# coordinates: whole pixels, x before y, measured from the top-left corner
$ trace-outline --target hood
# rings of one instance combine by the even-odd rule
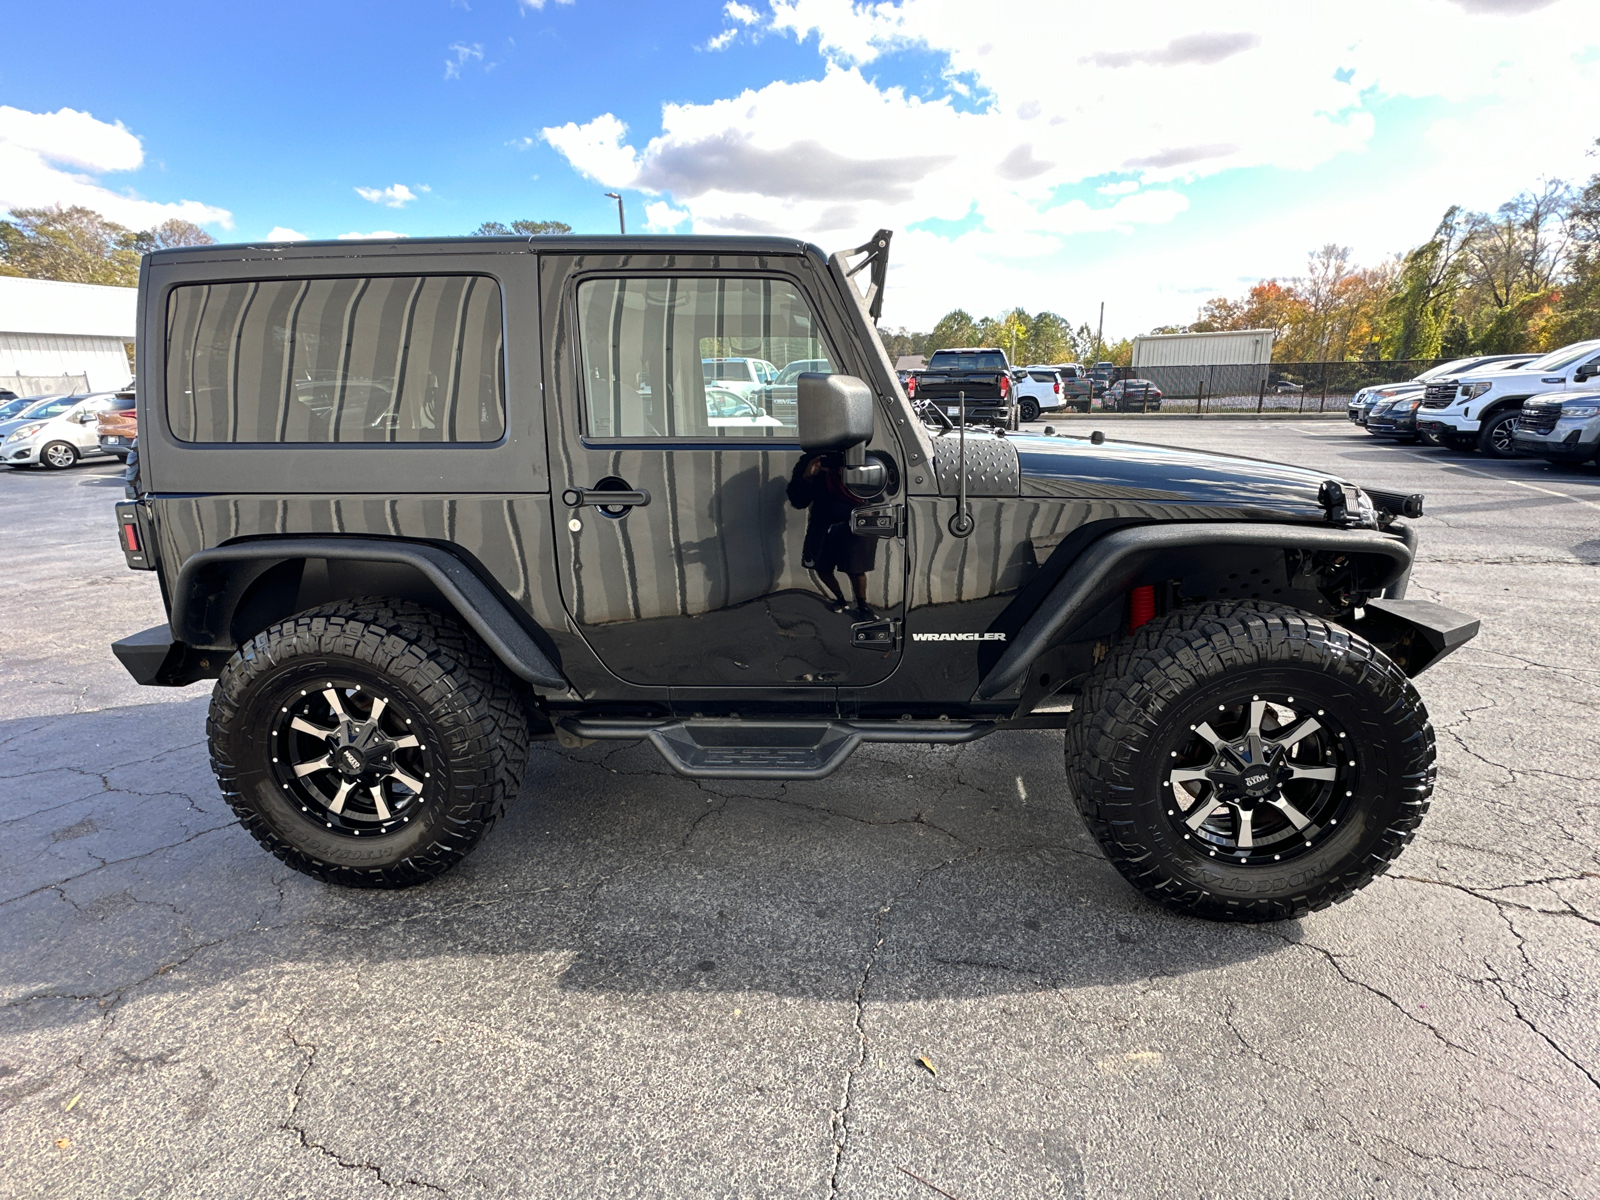
[[[1327,514],[1318,495],[1324,482],[1337,476],[1274,462],[1136,442],[1107,440],[1097,446],[1087,438],[1013,435],[1006,438],[1018,452],[1022,494],[1077,499],[1129,499],[1184,506],[1184,511],[1166,515],[1171,519],[1265,519],[1324,522]]]

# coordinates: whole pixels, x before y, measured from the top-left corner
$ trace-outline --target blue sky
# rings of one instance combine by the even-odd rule
[[[1267,275],[1295,275],[1309,249],[1334,240],[1370,262],[1420,241],[1449,202],[1489,208],[1544,176],[1579,177],[1600,167],[1583,153],[1600,133],[1600,28],[1580,0],[1361,0],[1292,10],[1266,1],[1078,5],[1026,0],[988,6],[984,21],[956,0],[894,0],[864,8],[841,0],[652,4],[470,0],[324,4],[285,0],[268,8],[171,3],[21,5],[7,16],[9,53],[0,58],[0,205],[89,202],[130,225],[186,214],[225,240],[371,233],[462,234],[486,219],[558,218],[585,232],[615,231],[610,189],[626,192],[631,229],[719,232],[780,230],[837,248],[886,225],[900,232],[885,321],[926,327],[950,306],[990,313],[1017,302],[1087,320],[1101,299],[1118,334],[1189,318],[1202,299]]]

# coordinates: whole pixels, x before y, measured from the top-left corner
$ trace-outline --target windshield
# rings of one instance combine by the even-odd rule
[[[1573,344],[1546,355],[1527,364],[1525,369],[1531,372],[1557,370],[1566,367],[1583,358],[1600,350],[1600,340],[1591,340]]]
[[[67,396],[55,398],[47,401],[28,411],[25,415],[30,418],[46,418],[58,416],[68,411],[81,401],[82,397]]]
[[[1003,354],[997,352],[985,353],[964,353],[952,351],[936,351],[928,365],[929,370],[980,371],[989,370],[1004,370],[1006,366]]]
[[[1481,356],[1454,360],[1427,370],[1414,377],[1414,382],[1424,382],[1439,378],[1443,378],[1457,372],[1465,370],[1482,361]]]
[[[21,416],[29,407],[40,403],[39,399],[32,397],[25,397],[12,400],[0,405],[0,420]]]

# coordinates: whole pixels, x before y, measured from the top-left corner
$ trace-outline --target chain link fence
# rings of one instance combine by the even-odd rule
[[[1276,413],[1341,411],[1356,392],[1366,387],[1406,381],[1448,359],[1409,359],[1403,360],[1280,363],[1245,365],[1146,366],[1127,373],[1151,380],[1162,393],[1161,412],[1251,411]]]

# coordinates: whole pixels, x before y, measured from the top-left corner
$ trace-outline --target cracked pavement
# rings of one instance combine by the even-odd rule
[[[1314,465],[1378,487],[1429,494],[1413,593],[1480,615],[1484,633],[1418,681],[1439,735],[1440,776],[1431,814],[1391,872],[1346,904],[1279,926],[1216,926],[1158,910],[1122,882],[1085,832],[1064,786],[1058,733],[1006,733],[960,747],[869,746],[823,783],[692,782],[675,777],[646,745],[535,746],[522,799],[473,856],[435,884],[394,894],[331,889],[291,872],[239,830],[217,792],[202,741],[209,688],[138,689],[109,654],[108,642],[161,619],[155,579],[123,568],[109,510],[121,487],[107,465],[56,473],[0,471],[3,626],[0,641],[0,1197],[843,1197],[1593,1197],[1600,1192],[1600,685],[1592,594],[1600,553],[1600,472],[1380,445],[1342,421],[1118,421],[1112,433]]]

